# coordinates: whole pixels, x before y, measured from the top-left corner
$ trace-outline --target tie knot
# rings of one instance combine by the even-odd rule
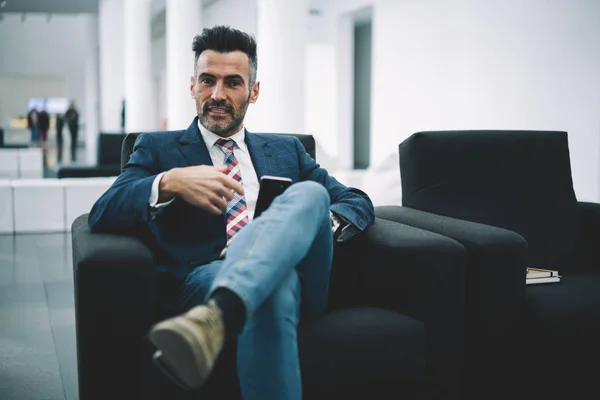
[[[235,141],[231,139],[218,139],[216,142],[216,144],[220,146],[230,152],[233,153],[234,148],[235,144]]]

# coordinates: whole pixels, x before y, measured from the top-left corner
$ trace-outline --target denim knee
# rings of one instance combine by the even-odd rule
[[[290,187],[286,192],[290,197],[300,202],[312,211],[322,211],[328,214],[330,203],[330,198],[327,189],[322,185],[313,181],[304,181],[291,185]]]

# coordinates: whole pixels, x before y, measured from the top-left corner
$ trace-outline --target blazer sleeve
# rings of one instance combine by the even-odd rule
[[[366,193],[358,189],[343,185],[332,176],[323,168],[310,156],[297,138],[293,138],[299,155],[300,175],[301,180],[310,180],[318,182],[325,186],[329,193],[331,202],[330,210],[344,218],[361,231],[363,231],[369,226],[374,223],[374,208],[371,200]]]
[[[143,227],[147,227],[151,218],[150,214],[149,199],[154,178],[160,173],[158,164],[157,149],[151,134],[140,134],[136,140],[130,160],[113,184],[96,202],[89,213],[88,220],[91,231],[95,233],[123,233],[136,230]]]

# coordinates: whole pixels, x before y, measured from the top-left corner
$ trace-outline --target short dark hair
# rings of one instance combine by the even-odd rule
[[[194,61],[194,70],[196,74],[197,61],[201,53],[206,50],[211,50],[223,53],[227,53],[235,51],[239,51],[244,52],[248,56],[251,66],[250,85],[256,81],[257,69],[257,45],[254,36],[228,26],[219,25],[211,28],[204,28],[201,34],[197,34],[193,39],[192,48],[195,54]]]

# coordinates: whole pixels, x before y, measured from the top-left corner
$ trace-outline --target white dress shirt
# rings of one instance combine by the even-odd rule
[[[254,215],[259,188],[259,183],[245,140],[245,129],[243,128],[230,137],[236,144],[234,151],[234,155],[238,161],[243,184],[249,220],[251,221]],[[223,138],[208,130],[198,123],[199,130],[211,157],[214,167],[225,165],[225,153],[221,146],[217,145],[216,141]],[[159,186],[160,180],[165,172],[158,174],[153,183],[149,201],[149,205],[156,211],[169,204],[173,199],[167,202],[162,203],[158,203],[159,193]]]

